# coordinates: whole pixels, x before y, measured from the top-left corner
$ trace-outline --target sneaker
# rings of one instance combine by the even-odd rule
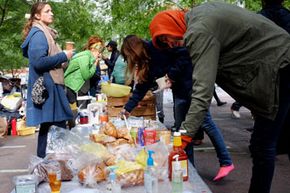
[[[224,166],[220,167],[219,171],[215,178],[214,177],[213,181],[217,181],[222,179],[227,176],[230,172],[234,170],[234,165],[232,164],[228,166]]]
[[[240,115],[239,111],[233,110],[232,111],[232,118],[236,119],[240,119],[241,116]]]

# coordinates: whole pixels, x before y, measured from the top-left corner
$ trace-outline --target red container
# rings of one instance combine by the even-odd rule
[[[12,136],[16,136],[17,134],[17,122],[16,118],[12,118],[11,121],[11,134]]]
[[[148,145],[153,144],[156,142],[156,130],[154,129],[148,129],[146,128],[143,133],[144,141],[144,145]]]
[[[80,124],[88,124],[88,116],[80,116]]]

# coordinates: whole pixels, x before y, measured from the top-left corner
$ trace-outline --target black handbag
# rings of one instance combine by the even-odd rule
[[[33,103],[37,105],[41,105],[45,102],[48,97],[48,92],[45,86],[44,81],[44,77],[42,76],[40,76],[35,82],[33,85],[32,90],[31,96],[32,100]]]

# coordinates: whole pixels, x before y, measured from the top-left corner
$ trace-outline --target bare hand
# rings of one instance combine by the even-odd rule
[[[74,51],[72,50],[64,50],[64,54],[65,53],[68,60],[71,59],[74,53]]]
[[[119,114],[120,118],[123,119],[124,119],[124,115],[127,119],[130,115],[131,114],[127,111],[126,110],[126,109],[122,109],[120,113]]]
[[[166,85],[165,88],[171,88],[172,84],[173,81],[167,76],[167,73],[165,76],[165,81]]]

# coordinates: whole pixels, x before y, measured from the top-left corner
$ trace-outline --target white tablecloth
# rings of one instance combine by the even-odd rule
[[[189,166],[189,180],[185,182],[184,183],[183,187],[184,191],[182,192],[187,193],[212,193],[211,191],[201,178],[195,169],[190,163]],[[105,188],[106,190],[105,184],[100,184],[99,189],[95,189],[87,188],[83,187],[79,182],[73,181],[69,181],[71,182],[62,182],[61,193],[106,193]],[[144,193],[145,191],[144,186],[133,186],[135,187],[123,188],[122,189],[122,193]],[[168,180],[168,182],[159,182],[159,193],[170,193],[171,191],[171,184]],[[50,187],[49,187],[48,183],[43,183],[38,186],[37,193],[51,193]],[[11,193],[15,193],[14,189]]]

